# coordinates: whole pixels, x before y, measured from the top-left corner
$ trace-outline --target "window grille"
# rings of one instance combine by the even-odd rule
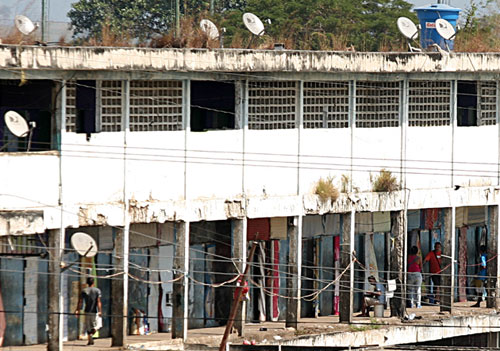
[[[408,120],[409,126],[443,126],[450,125],[450,103],[451,85],[450,81],[409,81],[409,111]]]
[[[394,127],[399,127],[399,109],[400,87],[400,82],[377,82],[361,81],[356,83],[356,127],[365,128]]]
[[[76,85],[74,81],[67,81],[66,84],[66,132],[76,132]]]
[[[274,81],[272,82],[249,82],[249,100],[248,105],[249,129],[257,129],[261,130],[276,129],[292,129],[296,127],[296,113],[297,91],[297,82],[285,81],[278,82]]]
[[[304,128],[347,128],[349,125],[349,82],[304,82],[304,101],[303,112]]]
[[[478,88],[479,95],[478,100],[479,112],[478,116],[479,118],[478,125],[496,125],[496,109],[497,99],[496,95],[497,83],[495,82],[484,82],[478,82]]]
[[[113,132],[122,130],[122,98],[123,94],[122,87],[122,81],[102,81],[101,86],[101,130],[104,132]]]
[[[131,81],[130,88],[130,131],[171,131],[182,130],[182,81]]]

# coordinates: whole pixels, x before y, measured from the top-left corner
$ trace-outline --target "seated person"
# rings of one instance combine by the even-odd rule
[[[372,291],[365,292],[363,301],[362,312],[360,316],[367,317],[369,316],[369,310],[371,306],[380,305],[384,305],[386,301],[385,288],[383,284],[376,281],[375,276],[369,276],[368,281],[371,285]]]

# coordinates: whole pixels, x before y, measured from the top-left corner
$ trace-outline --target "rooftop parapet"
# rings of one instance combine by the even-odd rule
[[[332,72],[345,73],[414,73],[457,72],[470,73],[483,72],[500,73],[500,53],[450,53],[440,52],[418,53],[369,52],[291,51],[224,49],[163,49],[96,47],[51,47],[0,45],[0,68],[9,69],[60,70],[110,70],[133,71],[179,71],[202,72]]]

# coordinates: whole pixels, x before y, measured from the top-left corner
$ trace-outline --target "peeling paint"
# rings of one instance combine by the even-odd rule
[[[71,70],[79,69],[94,70],[151,70],[231,72],[343,72],[386,72],[390,73],[401,72],[500,72],[500,53],[494,53],[417,53],[342,52],[308,51],[298,51],[288,50],[284,51],[229,49],[169,49],[82,47],[48,47],[0,45],[0,66],[16,67],[20,69],[48,69]]]

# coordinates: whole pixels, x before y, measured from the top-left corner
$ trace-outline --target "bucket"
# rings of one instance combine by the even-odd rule
[[[446,43],[451,51],[453,48],[453,40],[444,40],[435,29],[435,21],[440,18],[445,19],[456,28],[456,23],[461,9],[451,7],[451,6],[443,4],[433,4],[431,5],[415,8],[421,27],[420,42],[423,49],[427,48],[431,45],[435,43],[445,50],[447,50]]]
[[[378,304],[374,306],[374,317],[376,317],[380,318],[384,317],[384,305],[382,304]]]

